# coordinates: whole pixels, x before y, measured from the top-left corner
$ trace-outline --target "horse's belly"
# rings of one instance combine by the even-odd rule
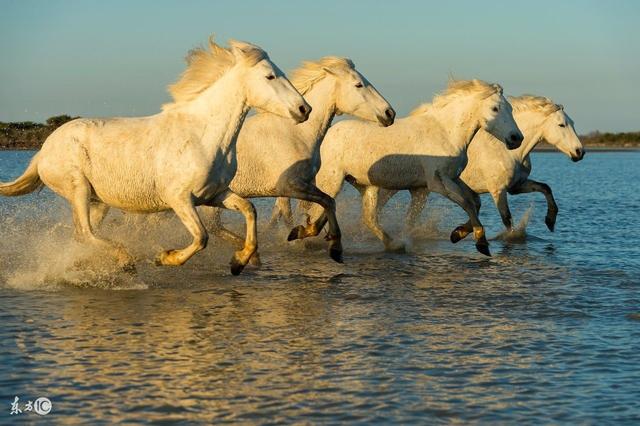
[[[427,179],[423,163],[416,156],[395,154],[385,157],[373,164],[366,173],[366,179],[368,184],[384,188],[393,189],[407,189],[417,187],[425,186]]]
[[[144,181],[135,181],[128,179],[114,180],[108,184],[103,184],[96,182],[91,182],[96,198],[109,205],[124,210],[138,212],[151,212],[164,210],[170,207],[160,198],[155,189],[155,185]]]

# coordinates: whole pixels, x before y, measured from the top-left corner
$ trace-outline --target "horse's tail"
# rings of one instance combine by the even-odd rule
[[[18,196],[30,193],[39,188],[43,185],[38,173],[37,166],[38,155],[36,154],[23,174],[12,182],[6,183],[0,183],[0,195],[9,196]]]

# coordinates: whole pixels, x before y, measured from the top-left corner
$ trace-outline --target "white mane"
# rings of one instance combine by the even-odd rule
[[[502,94],[503,88],[498,84],[491,84],[481,80],[474,79],[472,80],[451,80],[444,92],[434,97],[432,103],[425,103],[420,105],[410,112],[410,116],[420,115],[424,114],[432,107],[441,107],[446,105],[454,99],[461,96],[476,95],[482,98],[488,97],[498,93]]]
[[[213,37],[209,37],[208,49],[199,47],[188,52],[186,59],[187,67],[176,82],[169,86],[168,90],[175,102],[163,105],[164,110],[177,104],[191,101],[206,89],[212,85],[230,68],[236,63],[236,58],[230,50],[215,43]],[[231,40],[229,44],[233,47],[241,49],[249,66],[253,65],[266,57],[266,53],[258,47],[248,43]]]
[[[540,112],[546,115],[549,115],[559,110],[563,110],[563,106],[554,102],[550,98],[531,95],[522,95],[517,97],[509,97],[509,101],[513,108],[514,112],[523,111],[533,111]]]
[[[327,74],[325,68],[333,71],[348,70],[352,70],[356,67],[350,59],[346,58],[331,56],[326,56],[317,61],[304,61],[300,67],[292,72],[290,81],[299,92],[304,95],[318,82],[324,78]]]

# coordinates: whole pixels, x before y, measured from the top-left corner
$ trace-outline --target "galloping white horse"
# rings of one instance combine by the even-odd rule
[[[312,183],[320,166],[320,145],[333,119],[336,114],[350,114],[387,127],[394,122],[395,113],[389,104],[377,91],[365,77],[356,70],[352,61],[346,58],[326,57],[314,62],[306,62],[291,74],[291,81],[313,108],[309,121],[297,126],[289,120],[265,113],[249,117],[240,132],[237,144],[238,170],[230,185],[231,190],[244,198],[259,197],[290,197],[317,203],[323,208],[329,223],[329,254],[335,261],[342,262],[341,234],[335,215],[335,201]],[[242,241],[231,232],[223,228],[217,211],[214,215],[213,232],[225,239],[237,243]]]
[[[317,186],[331,196],[335,196],[340,190],[345,178],[363,188],[363,218],[365,223],[384,244],[387,249],[400,249],[380,226],[376,208],[378,195],[381,188],[398,190],[402,189],[425,188],[440,193],[459,205],[467,212],[473,225],[477,250],[484,254],[490,255],[487,241],[472,200],[468,198],[459,177],[467,162],[467,147],[478,130],[484,129],[512,148],[519,147],[523,137],[513,119],[511,106],[503,96],[501,87],[477,80],[451,82],[444,94],[435,97],[432,104],[424,104],[390,128],[382,128],[353,120],[339,122],[329,130],[321,149],[322,166],[316,178]],[[311,216],[316,220],[306,226],[297,226],[292,232],[299,238],[317,235],[327,221],[314,205],[311,210]]]
[[[184,249],[163,251],[157,261],[164,265],[181,265],[207,245],[207,233],[195,209],[196,205],[213,205],[241,211],[247,221],[247,231],[243,249],[235,253],[231,261],[232,274],[239,274],[257,248],[255,210],[252,204],[236,195],[228,188],[236,169],[235,143],[237,134],[249,109],[255,107],[301,122],[308,118],[310,107],[263,50],[249,43],[229,41],[230,50],[219,46],[210,39],[208,49],[195,49],[187,56],[188,67],[170,90],[175,102],[164,106],[161,113],[146,118],[77,119],[62,126],[49,136],[24,173],[13,182],[0,184],[0,194],[13,196],[29,193],[44,184],[69,201],[72,207],[76,237],[80,240],[110,250],[122,266],[133,266],[132,259],[123,248],[94,234],[93,227],[98,225],[110,206],[133,212],[154,212],[173,209],[193,237],[193,242]]]
[[[476,208],[479,212],[481,206],[479,194],[490,193],[508,231],[512,230],[512,221],[507,198],[507,192],[512,195],[531,192],[540,192],[545,196],[547,203],[547,211],[545,222],[549,230],[553,232],[555,226],[558,209],[550,187],[546,184],[528,179],[532,169],[529,154],[542,139],[577,162],[584,157],[585,151],[575,131],[573,120],[567,115],[562,106],[545,97],[525,95],[518,97],[510,97],[509,100],[513,107],[514,117],[525,138],[519,149],[507,150],[502,143],[486,132],[480,131],[476,136],[468,149],[469,162],[461,176],[462,181],[471,189]],[[425,204],[429,192],[425,189],[411,190],[411,204],[407,216],[409,226],[414,225]],[[468,222],[454,231],[456,241],[471,233],[471,224]],[[380,209],[396,191],[388,191],[378,200]]]

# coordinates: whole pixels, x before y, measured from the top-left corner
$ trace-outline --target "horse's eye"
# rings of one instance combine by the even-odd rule
[[[363,84],[360,82],[356,84],[355,87],[358,88],[363,88]]]
[[[269,75],[265,78],[267,78],[267,80],[271,80],[275,79],[275,75]]]
[[[564,124],[559,124],[559,127],[564,128],[567,126]]]
[[[492,112],[498,112],[499,110],[500,109],[496,106],[494,106],[492,110],[494,111]]]

